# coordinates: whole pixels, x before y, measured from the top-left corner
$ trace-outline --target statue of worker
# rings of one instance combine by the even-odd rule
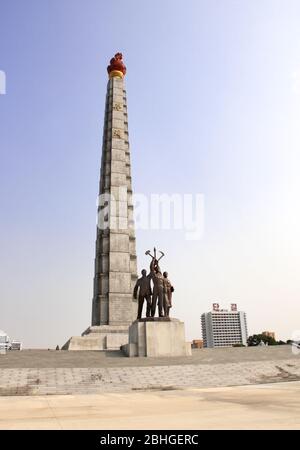
[[[164,290],[164,279],[159,266],[157,258],[152,258],[150,265],[150,275],[153,282],[152,307],[151,305],[151,316],[153,317],[155,316],[156,306],[158,303],[158,309],[159,317],[163,317],[163,312]]]
[[[138,297],[138,310],[137,319],[141,319],[144,302],[145,299],[147,304],[146,313],[146,317],[150,317],[151,313],[151,295],[152,293],[150,279],[151,281],[151,274],[147,275],[147,273],[145,269],[143,269],[141,273],[142,277],[138,279],[134,288],[134,290],[133,295],[136,300]]]

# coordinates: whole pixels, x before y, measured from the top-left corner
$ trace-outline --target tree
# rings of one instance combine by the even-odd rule
[[[275,339],[273,337],[264,335],[265,334],[255,334],[253,335],[248,337],[248,338],[247,342],[248,346],[258,346],[262,341],[264,344],[271,345],[277,345],[277,343]]]

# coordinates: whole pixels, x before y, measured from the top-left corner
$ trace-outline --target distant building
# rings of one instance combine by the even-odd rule
[[[201,339],[196,339],[198,340],[193,340],[191,344],[192,348],[203,348],[203,340]]]
[[[22,343],[18,341],[12,341],[11,344],[11,350],[20,350],[18,351],[22,350]]]
[[[263,331],[262,334],[263,335],[267,337],[270,337],[274,339],[275,340],[276,340],[275,337],[275,332],[267,331]]]
[[[22,348],[22,343],[18,341],[11,341],[8,335],[4,331],[0,330],[0,350],[4,351],[9,350],[21,350]]]
[[[220,309],[219,303],[213,303],[212,311],[202,314],[201,319],[203,342],[204,347],[231,347],[237,344],[247,345],[248,332],[247,329],[246,312],[238,311],[236,303],[231,304],[230,310]]]
[[[9,336],[4,332],[5,331],[0,330],[0,350],[4,350],[5,351],[11,348],[11,344]]]

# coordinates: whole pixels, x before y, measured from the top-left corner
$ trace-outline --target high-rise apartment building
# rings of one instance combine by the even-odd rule
[[[202,314],[201,318],[203,342],[205,347],[230,347],[237,344],[246,345],[248,336],[246,314],[247,313],[237,310],[237,304],[231,304],[230,310],[220,309],[219,304],[214,302],[212,311]]]

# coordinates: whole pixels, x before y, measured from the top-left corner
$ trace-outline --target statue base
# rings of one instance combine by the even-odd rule
[[[77,351],[84,351],[88,350],[92,351],[107,350],[119,350],[122,345],[128,342],[128,326],[118,325],[102,325],[98,326],[92,326],[87,329],[81,336],[74,336],[70,338],[62,348],[62,350]]]
[[[145,318],[134,321],[129,328],[128,344],[122,346],[121,349],[126,356],[131,357],[135,357],[139,356],[146,357],[162,357],[185,356],[191,356],[191,344],[185,341],[185,330],[184,323],[176,319],[163,317],[159,318],[154,318]]]

